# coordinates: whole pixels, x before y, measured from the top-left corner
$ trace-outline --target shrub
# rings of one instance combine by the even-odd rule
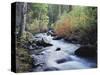
[[[78,6],[74,7],[73,8],[69,13],[67,13],[60,17],[60,20],[56,22],[55,26],[54,27],[55,31],[57,35],[63,37],[61,36],[66,37],[68,38],[69,37],[75,36],[79,37],[77,39],[81,41],[84,41],[89,43],[93,43],[93,42],[95,43],[97,39],[96,40],[97,36],[97,8],[95,7],[76,7]],[[94,39],[92,38],[90,37],[94,37]]]
[[[70,20],[67,19],[62,21],[57,21],[55,28],[55,31],[58,36],[62,37],[69,36],[71,32],[72,28],[71,30],[71,26],[70,23],[71,25]],[[67,34],[67,35],[66,36],[66,34]]]

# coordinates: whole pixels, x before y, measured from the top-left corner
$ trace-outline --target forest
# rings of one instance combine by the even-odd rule
[[[16,71],[19,72],[24,72],[45,71],[62,70],[73,69],[92,68],[98,67],[97,66],[97,7],[87,6],[83,6],[63,5],[55,4],[35,3],[31,3],[17,2],[16,5]],[[85,59],[85,61],[84,62],[90,64],[89,66],[83,63],[83,59]],[[45,51],[50,51],[50,55]],[[50,62],[52,62],[52,66],[51,64]]]

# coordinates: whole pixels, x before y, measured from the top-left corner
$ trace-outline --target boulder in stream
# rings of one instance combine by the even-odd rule
[[[60,51],[61,49],[62,48],[57,48],[56,51]]]
[[[42,38],[42,40],[36,41],[36,45],[45,47],[50,46],[51,46],[53,45],[49,43]]]
[[[58,68],[54,67],[50,67],[45,69],[43,70],[45,71],[55,71],[60,70]]]
[[[81,46],[80,48],[75,51],[75,55],[83,57],[96,57],[97,55],[97,48],[93,46]]]

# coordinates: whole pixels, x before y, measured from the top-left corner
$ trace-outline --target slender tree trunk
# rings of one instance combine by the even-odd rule
[[[42,30],[41,23],[41,12],[40,10],[38,19],[39,21],[39,27],[40,33],[42,31],[41,28]]]
[[[59,5],[59,18],[61,15],[61,5]]]
[[[22,28],[21,32],[22,30],[22,35],[25,30],[26,23],[27,13],[27,3],[24,3],[23,8],[23,23],[21,28]]]
[[[61,5],[59,5],[58,10],[58,20],[60,18],[61,14]]]
[[[20,29],[19,34],[20,32],[20,38],[22,36],[25,30],[26,23],[26,19],[27,15],[26,17],[27,13],[27,3],[23,3],[23,4],[21,12],[21,22]]]

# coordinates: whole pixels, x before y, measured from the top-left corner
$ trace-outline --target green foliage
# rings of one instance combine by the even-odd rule
[[[48,10],[47,7],[48,9],[48,5],[46,4],[41,4],[35,3],[37,4],[32,4],[32,7],[33,15],[36,19],[37,18],[41,15],[47,14]]]
[[[49,21],[49,25],[55,24],[54,23],[58,20],[59,20],[61,16],[65,13],[70,11],[72,6],[68,5],[69,6],[63,5],[52,5],[54,4],[50,5],[52,4],[48,5],[48,11]]]
[[[32,5],[30,9],[32,10],[29,12],[28,13],[28,18],[29,16],[28,20],[29,20],[26,27],[28,31],[29,31],[34,34],[40,32],[46,31],[48,26],[49,20],[49,18],[47,14],[48,14],[48,5],[46,4],[42,4],[38,3],[40,4],[36,3],[34,4],[30,4]]]
[[[63,35],[67,37],[68,37],[77,36],[78,38],[76,39],[83,41],[81,42],[85,41],[89,43],[95,43],[97,39],[96,40],[97,36],[96,33],[97,35],[97,8],[95,7],[85,7],[79,6],[81,7],[77,6],[74,6],[71,11],[61,16],[60,21],[60,23],[58,24],[58,21],[57,21],[55,26],[55,31],[58,32],[59,34],[57,34],[59,35],[64,32],[66,32],[66,34],[66,35],[65,34],[65,33],[63,34],[62,35]],[[62,29],[63,24],[65,27],[63,32],[62,30],[62,32],[59,33],[59,30],[60,32]],[[69,27],[70,28],[71,28],[69,33],[68,30],[69,32]],[[57,31],[56,29],[57,27],[58,29]],[[90,37],[94,37],[94,39],[92,38]],[[65,22],[66,20],[66,24]],[[61,24],[60,25],[60,26],[58,25]],[[70,36],[69,35],[70,33]]]
[[[20,45],[24,45],[28,43],[30,40],[30,43],[33,39],[33,34],[27,31],[26,30],[20,38],[20,42],[19,40]]]

